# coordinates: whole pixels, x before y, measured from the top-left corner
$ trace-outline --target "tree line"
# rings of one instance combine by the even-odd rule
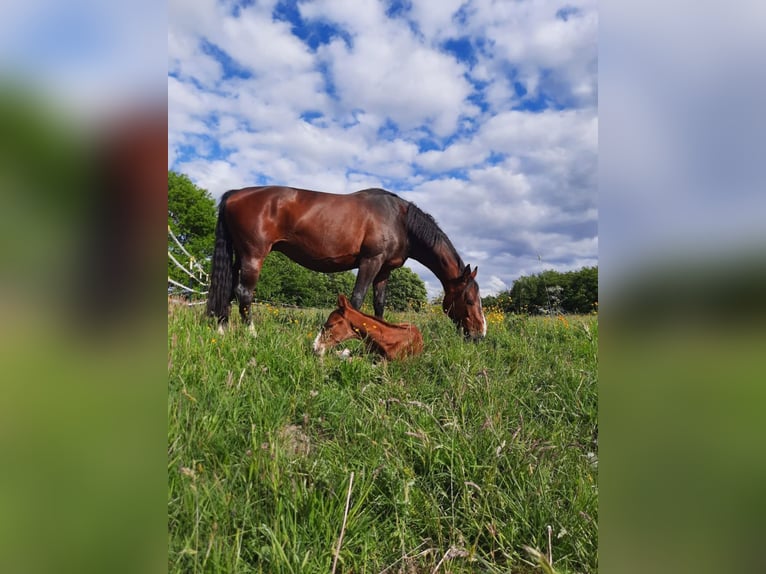
[[[564,272],[548,271],[518,278],[509,290],[482,299],[483,307],[499,309],[506,313],[527,314],[590,313],[598,308],[598,267],[587,267],[576,271]],[[338,293],[351,294],[357,276],[351,271],[328,274],[313,272],[297,264],[281,253],[272,252],[265,260],[255,294],[257,300],[307,307],[329,308],[335,306]],[[185,175],[168,171],[168,225],[184,247],[208,273],[212,255],[217,214],[215,202],[209,192],[197,186]],[[392,272],[387,289],[387,307],[393,310],[422,310],[427,304],[427,293],[423,282],[416,273],[405,266]],[[178,268],[168,257],[168,278],[193,289],[200,290],[204,287]],[[168,235],[168,250],[177,260],[188,268],[192,267],[191,261]],[[372,288],[365,299],[365,306],[371,310]]]
[[[561,272],[547,270],[535,275],[519,277],[509,290],[482,299],[483,306],[497,308],[506,313],[527,314],[586,314],[598,310],[598,266],[592,266],[575,271]]]

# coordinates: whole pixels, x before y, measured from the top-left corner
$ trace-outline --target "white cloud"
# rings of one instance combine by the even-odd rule
[[[236,16],[230,6],[210,0],[171,0],[168,38],[169,166],[184,172],[216,197],[228,189],[269,182],[344,193],[367,187],[389,187],[434,216],[468,264],[480,264],[479,280],[484,294],[510,287],[515,277],[553,267],[560,270],[597,262],[596,168],[598,123],[595,105],[596,11],[590,0],[571,3],[567,22],[555,17],[564,2],[492,2],[488,0],[413,0],[396,19],[386,16],[384,2],[361,0],[350,9],[346,0],[302,1],[297,5],[307,27],[322,23],[338,31],[314,49],[294,34],[290,23],[272,18],[273,1],[241,8]],[[513,108],[542,93],[566,105],[564,110],[525,111]],[[473,65],[443,50],[444,41],[462,38],[473,46]],[[432,273],[415,262],[410,265],[427,283],[430,297],[442,289]],[[517,94],[513,81],[526,87],[527,96]],[[222,62],[211,45],[226,54]],[[421,152],[422,140],[432,148]],[[487,103],[484,110],[473,102]]]
[[[556,1],[497,2],[493,0],[473,0],[468,6],[467,28],[473,35],[484,37],[492,47],[490,52],[481,55],[481,61],[499,78],[505,78],[508,68],[515,69],[519,81],[526,89],[529,96],[534,97],[544,85],[559,100],[571,99],[581,104],[595,105],[597,85],[597,43],[598,17],[595,0],[582,0],[570,2]],[[566,9],[568,14],[566,21],[556,16],[560,9]],[[495,90],[511,88],[502,85],[508,80],[499,80]]]
[[[496,293],[508,290],[510,289],[512,285],[507,283],[500,277],[496,275],[491,275],[485,284],[490,288],[486,290],[492,293]]]
[[[180,164],[180,170],[191,178],[196,184],[205,189],[218,196],[229,189],[233,189],[243,187],[240,175],[234,170],[229,162],[217,160],[212,161],[197,161]]]
[[[213,37],[218,45],[232,57],[258,75],[262,75],[269,79],[279,78],[284,80],[294,74],[309,71],[313,68],[313,58],[308,49],[299,39],[292,35],[289,24],[281,21],[274,21],[269,14],[264,14],[250,8],[243,8],[238,18],[230,17],[224,18],[217,34]]]
[[[504,166],[496,165],[473,170],[469,171],[469,177],[471,181],[481,188],[489,190],[502,190],[503,195],[506,199],[515,198],[521,198],[530,194],[532,190],[530,183],[526,175],[522,173],[515,173],[512,168],[506,165]]]
[[[447,36],[454,36],[457,30],[455,26],[453,20],[457,12],[465,2],[464,0],[413,0],[409,11],[409,15],[415,22],[420,30],[427,39],[434,38],[441,38]]]
[[[328,66],[340,99],[348,108],[361,108],[390,118],[405,130],[427,125],[438,135],[445,136],[455,132],[461,115],[474,115],[478,110],[465,100],[472,90],[464,75],[467,70],[452,57],[435,49],[415,36],[405,21],[386,18],[381,5],[377,2],[366,0],[350,11],[346,3],[332,0],[300,5],[303,17],[330,22],[346,30],[353,37],[350,46],[338,38],[318,51],[321,58]]]
[[[195,38],[188,35],[178,34],[171,29],[168,33],[168,71],[180,77],[193,78],[205,86],[212,86],[219,82],[223,73],[222,65],[212,57],[203,52]]]
[[[476,142],[466,142],[462,141],[454,144],[443,150],[431,150],[421,153],[417,158],[417,164],[426,169],[433,172],[440,172],[469,167],[479,164],[486,160],[490,150]]]
[[[519,155],[528,155],[528,150],[543,150],[558,147],[569,147],[574,150],[585,149],[590,152],[595,152],[596,144],[596,126],[595,111],[591,109],[558,111],[548,110],[538,113],[531,113],[519,111],[509,111],[496,114],[484,124],[478,137],[494,151]]]

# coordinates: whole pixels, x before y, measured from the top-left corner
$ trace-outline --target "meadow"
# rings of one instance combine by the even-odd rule
[[[348,342],[353,357],[345,360],[331,351],[322,360],[312,354],[311,344],[330,310],[306,310],[254,305],[255,338],[232,316],[232,328],[221,336],[202,317],[202,308],[168,304],[168,571],[174,573],[300,573],[545,572],[525,546],[550,556],[557,573],[597,572],[597,366],[598,316],[527,317],[488,311],[488,337],[479,343],[465,342],[437,306],[420,313],[386,313],[386,320],[414,322],[422,331],[426,350],[420,356],[389,363],[365,354],[359,342]]]

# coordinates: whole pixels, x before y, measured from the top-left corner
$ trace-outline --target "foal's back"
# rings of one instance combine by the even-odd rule
[[[387,359],[397,359],[418,354],[423,351],[423,341],[422,336],[417,326],[409,323],[392,324],[361,312],[352,307],[345,296],[341,294],[339,298],[339,307],[331,313],[318,335],[314,345],[314,350],[319,354],[343,341],[353,338],[362,339],[365,343],[367,349],[381,355]]]
[[[388,359],[398,359],[418,354],[423,351],[423,342],[421,333],[415,325],[408,323],[393,324],[378,319],[373,316],[367,315],[352,308],[345,314],[353,332],[359,338],[363,339],[368,349],[377,353]]]

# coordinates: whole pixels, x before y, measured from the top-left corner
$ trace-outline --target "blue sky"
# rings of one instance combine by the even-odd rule
[[[415,203],[434,216],[468,264],[479,265],[478,279],[484,295],[507,289],[517,277],[553,268],[564,271],[597,264],[598,241],[597,180],[597,14],[595,1],[371,0],[260,1],[170,0],[168,19],[169,168],[185,173],[217,198],[228,189],[260,184],[284,184],[343,194],[374,185],[384,187]],[[412,261],[407,264],[422,277],[433,296],[442,286],[427,269]]]

